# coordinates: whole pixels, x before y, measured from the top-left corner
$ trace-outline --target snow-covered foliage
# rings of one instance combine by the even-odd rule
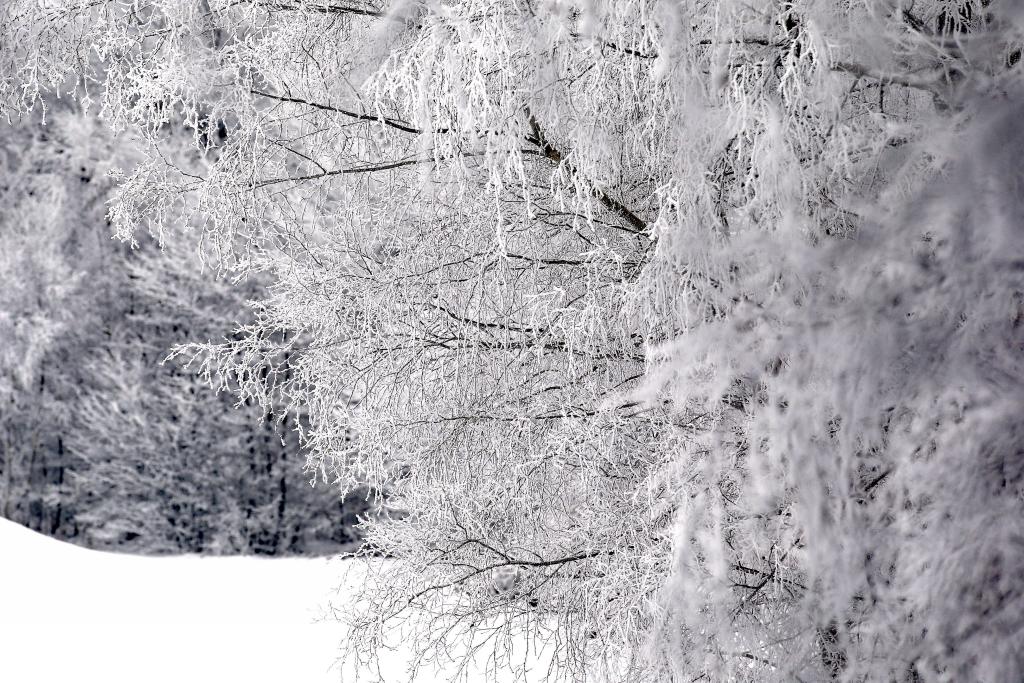
[[[148,160],[126,179],[110,214],[124,238],[185,223],[202,229],[222,268],[273,276],[273,288],[233,343],[192,347],[214,379],[267,406],[284,399],[307,411],[312,462],[348,488],[368,480],[388,490],[395,514],[368,525],[368,550],[395,557],[366,588],[352,649],[371,657],[391,619],[427,613],[414,640],[427,660],[488,628],[495,644],[519,629],[547,635],[560,645],[551,675],[579,680],[607,674],[623,680],[1015,680],[1024,675],[1018,644],[1024,634],[1024,461],[1017,415],[1022,396],[1021,136],[1013,122],[1024,92],[1019,65],[1024,15],[1017,2],[948,1],[528,0],[310,1],[160,0],[125,11],[120,3],[67,4],[67,31],[77,31],[85,12],[104,76],[91,86],[111,124],[147,130]],[[189,122],[210,164],[200,173],[168,161],[165,125],[173,116]],[[276,373],[274,359],[292,353],[291,375]]]

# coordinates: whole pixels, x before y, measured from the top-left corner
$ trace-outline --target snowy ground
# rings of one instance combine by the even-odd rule
[[[101,681],[199,682],[204,681],[338,681],[339,671],[331,668],[343,630],[338,623],[313,623],[321,604],[332,597],[341,573],[338,560],[174,557],[154,558],[116,555],[85,550],[49,539],[5,520],[0,522],[0,680],[13,683]]]
[[[344,605],[347,588],[338,586],[345,565],[341,560],[177,557],[149,558],[88,551],[50,539],[0,518],[0,681],[7,683],[127,683],[203,683],[208,682],[289,683],[340,681],[342,673],[334,663],[345,631],[338,622],[316,621],[328,600],[336,606]],[[385,662],[382,676],[362,680],[402,681],[406,663],[399,651],[391,662]],[[433,672],[418,681],[444,680],[444,676]]]

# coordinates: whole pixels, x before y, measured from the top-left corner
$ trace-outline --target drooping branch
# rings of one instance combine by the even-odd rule
[[[374,9],[344,5],[322,4],[302,2],[295,4],[258,2],[259,5],[271,10],[301,12],[305,11],[322,14],[337,14],[373,17],[381,17],[385,16],[381,11]]]
[[[630,226],[630,232],[651,239],[647,232],[648,224],[634,212],[599,188],[594,188],[594,193],[599,202],[607,209],[621,218]],[[564,163],[564,154],[552,144],[544,134],[539,123],[533,114],[527,109],[528,120],[532,133],[527,139],[531,143],[537,146],[543,156],[558,164]],[[575,175],[576,171],[571,165],[566,165],[570,173]]]
[[[380,172],[425,163],[434,163],[434,159],[415,158],[373,165],[368,165],[339,169],[330,170],[319,173],[300,176],[294,176],[268,179],[255,183],[253,187],[258,188],[288,182],[301,182],[309,180],[316,180],[334,176]]]
[[[935,78],[928,79],[924,78],[917,78],[903,74],[876,71],[858,63],[853,62],[837,61],[832,64],[833,70],[851,74],[858,77],[871,79],[883,83],[888,83],[925,91],[937,96],[944,96],[940,88],[940,81]]]
[[[424,131],[401,120],[367,114],[362,114],[338,107],[323,104],[304,99],[262,91],[257,89],[249,89],[252,94],[279,101],[304,105],[324,111],[340,114],[358,120],[379,123],[403,132],[421,135]],[[431,131],[437,133],[442,133],[447,131]]]

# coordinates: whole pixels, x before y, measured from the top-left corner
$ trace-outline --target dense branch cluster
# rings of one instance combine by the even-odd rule
[[[125,239],[145,226],[167,239],[176,224],[200,229],[222,269],[270,274],[275,285],[233,342],[187,348],[215,380],[269,406],[283,397],[309,414],[310,466],[349,489],[368,483],[388,492],[390,514],[367,524],[367,552],[393,557],[366,586],[352,652],[370,656],[394,620],[406,620],[425,661],[461,643],[489,647],[522,630],[557,650],[551,676],[632,680],[1011,680],[1024,674],[1016,643],[1022,634],[1024,463],[1015,411],[1024,397],[1019,155],[1024,140],[1011,121],[1024,93],[1018,68],[1023,19],[1014,3],[867,0],[853,3],[620,0],[401,0],[394,2],[233,1],[69,2],[62,23],[70,33],[90,26],[81,80],[113,125],[145,131],[149,156],[126,177],[111,216]],[[199,173],[171,162],[165,128],[174,116],[189,122],[208,165]],[[40,59],[11,51],[21,71],[0,83],[22,102],[33,90],[14,86]],[[30,20],[55,32],[58,13],[49,10]],[[273,358],[293,353],[288,377],[275,374]]]

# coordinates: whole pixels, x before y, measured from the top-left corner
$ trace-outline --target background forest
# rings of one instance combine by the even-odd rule
[[[347,609],[349,658],[374,662],[397,631],[422,666],[482,654],[494,668],[536,674],[510,644],[523,638],[555,653],[545,678],[576,681],[1024,681],[1024,254],[1023,4],[1018,0],[71,0],[10,0],[0,6],[0,108],[14,120],[10,206],[3,219],[11,244],[42,242],[3,253],[12,274],[6,336],[10,489],[33,483],[6,503],[52,528],[74,523],[60,496],[81,496],[72,515],[96,538],[123,539],[154,523],[169,546],[198,510],[222,521],[194,536],[218,548],[286,547],[298,537],[344,539],[291,521],[296,492],[341,512],[340,503],[285,479],[304,462],[276,445],[270,424],[298,427],[306,466],[350,496],[386,490],[389,510],[365,522],[359,558],[376,557]],[[117,168],[105,228],[137,250],[100,250],[77,212],[103,233],[97,167]],[[136,484],[175,480],[182,486],[173,501],[137,494]],[[54,128],[88,146],[59,145],[31,121],[49,106]],[[112,514],[108,490],[138,497],[137,516]],[[96,113],[96,119],[58,115],[57,93]],[[196,495],[200,470],[219,481],[217,498]],[[230,397],[199,391],[182,362]],[[61,476],[73,458],[87,465],[80,478]],[[149,364],[179,342],[168,365]],[[224,332],[221,310],[241,323]]]
[[[149,237],[132,246],[113,240],[106,210],[114,185],[109,170],[133,163],[130,139],[119,138],[73,102],[53,100],[44,118],[38,114],[0,127],[0,193],[5,209],[0,217],[4,248],[0,260],[0,330],[5,344],[0,359],[0,514],[35,530],[90,547],[137,553],[284,554],[325,554],[353,546],[356,517],[367,505],[357,494],[345,501],[326,483],[312,487],[294,422],[305,418],[295,411],[268,415],[262,407],[213,390],[180,360],[163,361],[176,343],[220,339],[251,316],[245,300],[259,297],[266,287],[257,277],[229,283],[200,261],[196,234],[161,246]],[[191,133],[182,127],[175,131],[183,155],[199,158]]]

